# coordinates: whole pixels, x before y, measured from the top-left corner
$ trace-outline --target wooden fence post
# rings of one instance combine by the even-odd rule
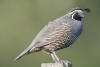
[[[62,60],[64,61],[60,61],[55,63],[43,63],[42,62],[41,67],[72,67],[72,63],[66,60]]]

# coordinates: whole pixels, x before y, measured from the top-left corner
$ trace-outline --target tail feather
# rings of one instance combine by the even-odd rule
[[[23,57],[23,56],[28,52],[24,51],[22,53],[15,58],[15,62],[16,61]]]
[[[28,47],[20,54],[15,58],[15,61],[19,60],[21,58],[25,55],[28,54],[30,49],[33,48],[34,44],[34,42],[33,42],[28,46],[30,47]]]

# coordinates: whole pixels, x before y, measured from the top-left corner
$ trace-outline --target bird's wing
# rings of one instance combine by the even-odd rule
[[[28,53],[30,49],[31,50],[34,46],[34,45],[41,46],[40,44],[35,44],[38,42],[42,43],[41,44],[43,43],[39,41],[43,40],[43,38],[44,38],[49,34],[55,31],[55,30],[57,26],[56,22],[49,22],[37,35],[30,45],[21,53],[15,58],[15,62],[16,61]]]
[[[40,42],[41,44],[36,44],[37,47],[41,47],[41,46],[47,45],[45,44],[45,41],[46,39],[51,38],[52,39],[52,37],[55,37],[56,36],[56,34],[59,34],[62,33],[66,31],[64,29],[65,29],[65,26],[68,27],[68,25],[67,25],[67,21],[64,20],[59,22],[57,21],[57,22],[55,21],[50,22],[38,33],[37,36],[35,37],[34,41],[36,43],[36,42]],[[66,25],[67,25],[67,26]],[[69,30],[69,29],[68,29]],[[60,32],[59,32],[60,31]],[[59,36],[60,36],[60,35]]]
[[[34,40],[35,41],[43,40],[45,37],[54,32],[55,32],[57,27],[59,26],[57,22],[51,21],[53,22],[49,22],[37,35]]]

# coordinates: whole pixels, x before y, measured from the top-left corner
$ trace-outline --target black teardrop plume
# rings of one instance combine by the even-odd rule
[[[84,11],[87,11],[85,12],[90,13],[92,11],[88,8],[84,9]]]

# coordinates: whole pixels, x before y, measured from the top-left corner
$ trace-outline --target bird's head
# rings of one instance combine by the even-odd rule
[[[76,20],[81,21],[84,16],[84,12],[85,10],[88,14],[90,11],[91,10],[87,8],[87,9],[75,8],[71,10],[68,14],[70,15],[71,19],[72,19]]]

